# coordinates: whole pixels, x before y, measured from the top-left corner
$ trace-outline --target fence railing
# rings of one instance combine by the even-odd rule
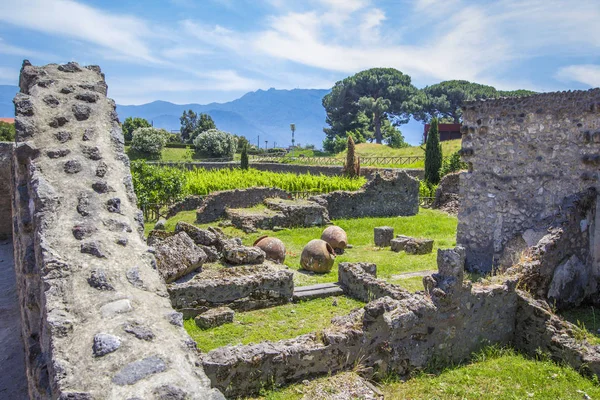
[[[253,155],[248,158],[253,162],[289,163],[298,163],[314,165],[344,165],[345,159],[341,158],[327,157],[296,157],[292,158],[288,156],[280,155]],[[424,160],[424,156],[401,156],[397,157],[359,157],[361,165],[410,165]]]

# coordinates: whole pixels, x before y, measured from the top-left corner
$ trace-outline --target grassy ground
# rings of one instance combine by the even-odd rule
[[[563,318],[579,327],[579,329],[576,333],[576,338],[585,339],[590,343],[594,345],[600,345],[600,308],[589,306],[583,306],[579,308],[565,311],[560,313]]]
[[[200,350],[206,352],[216,348],[228,345],[258,343],[266,340],[275,341],[294,337],[304,334],[317,331],[330,325],[330,321],[334,317],[348,314],[353,309],[362,307],[365,303],[346,297],[341,296],[333,298],[318,299],[259,310],[240,313],[235,313],[234,322],[210,329],[203,330],[197,327],[193,319],[185,320],[184,325],[186,330],[197,343]],[[336,305],[332,305],[335,299]]]
[[[550,400],[561,399],[600,399],[600,387],[597,382],[583,377],[570,367],[561,366],[549,361],[537,361],[526,358],[510,350],[502,350],[490,348],[474,356],[473,363],[448,369],[436,375],[422,373],[404,382],[397,380],[389,380],[379,386],[386,399],[478,399],[546,399]],[[326,377],[311,382],[309,385],[297,384],[275,391],[265,392],[258,398],[272,400],[289,400],[302,399],[305,393],[309,393],[314,385],[328,385],[330,379]]]
[[[346,250],[345,254],[338,256],[331,272],[324,274],[314,274],[300,270],[300,255],[303,248],[311,239],[319,238],[324,228],[320,227],[287,229],[279,232],[263,231],[246,235],[241,231],[231,227],[223,229],[228,234],[241,237],[245,245],[252,245],[257,238],[266,234],[280,239],[286,244],[286,265],[295,272],[295,284],[299,286],[337,281],[337,266],[339,262],[372,262],[378,265],[378,276],[384,279],[391,279],[393,275],[409,272],[436,269],[437,248],[450,248],[455,246],[457,218],[436,210],[421,209],[417,215],[407,217],[345,219],[332,221],[344,229],[353,248]],[[409,255],[403,252],[399,253],[392,252],[389,248],[378,248],[374,246],[373,235],[373,227],[390,226],[395,228],[395,234],[434,239],[434,248],[432,253],[424,255]],[[191,223],[195,222],[195,211],[180,213],[167,221],[166,230],[173,230],[178,220]],[[421,277],[406,279],[393,281],[412,290],[422,290]],[[146,232],[152,229],[154,223],[146,223]],[[203,227],[216,224],[197,225]]]

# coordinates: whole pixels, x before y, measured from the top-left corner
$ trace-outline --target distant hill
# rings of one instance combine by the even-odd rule
[[[180,127],[179,118],[185,110],[191,109],[197,113],[201,112],[210,114],[220,129],[239,135],[243,135],[255,144],[259,135],[262,147],[267,139],[271,147],[275,141],[278,145],[285,146],[291,144],[290,123],[296,123],[296,143],[306,144],[311,143],[320,148],[324,138],[325,112],[321,100],[330,90],[306,89],[282,90],[271,89],[250,92],[238,99],[227,103],[213,103],[205,105],[195,104],[180,105],[162,101],[158,101],[141,105],[117,105],[117,111],[121,121],[128,117],[141,117],[153,122],[154,126],[177,131]],[[18,90],[18,86],[0,85],[0,117],[14,117],[14,110],[12,99]]]
[[[290,123],[296,123],[296,143],[306,144],[311,143],[320,147],[324,138],[323,127],[325,127],[325,111],[320,101],[330,90],[305,89],[283,90],[270,89],[250,92],[238,99],[227,103],[213,103],[205,105],[193,104],[177,105],[169,102],[159,101],[137,106],[128,106],[118,105],[117,110],[121,121],[128,117],[141,117],[153,122],[155,126],[164,128],[168,130],[178,130],[180,126],[179,118],[185,110],[191,109],[197,113],[208,113],[215,121],[218,128],[236,134],[246,136],[252,143],[256,143],[259,135],[261,146],[265,146],[263,141],[268,140],[271,147],[274,142],[283,146],[291,144],[291,138]]]

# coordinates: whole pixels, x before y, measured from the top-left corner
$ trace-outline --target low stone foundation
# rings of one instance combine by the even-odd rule
[[[322,195],[316,196],[309,199],[327,207],[330,219],[352,218],[406,216],[417,215],[419,206],[419,181],[402,171],[399,172],[381,175],[377,174],[358,191],[354,192],[342,191],[337,191]]]
[[[369,263],[353,263],[343,262],[338,264],[338,281],[345,293],[349,296],[365,302],[368,302],[374,299],[381,298],[387,296],[393,299],[401,300],[411,295],[410,293],[401,287],[376,278],[376,265]]]
[[[246,209],[242,208],[238,209],[229,209],[225,212],[234,226],[248,232],[254,232],[257,228],[271,230],[276,227],[304,227],[321,226],[330,223],[327,209],[321,205],[312,201],[276,199],[269,198],[264,200],[267,209],[259,210]]]
[[[223,191],[212,193],[205,197],[198,208],[196,222],[199,223],[208,223],[216,221],[225,217],[227,208],[246,208],[255,206],[262,203],[266,198],[278,198],[287,199],[291,197],[286,191],[276,188],[249,188],[251,189]]]
[[[373,300],[363,308],[352,311],[349,315],[332,320],[332,327],[293,339],[242,346],[228,346],[211,351],[203,356],[202,364],[213,385],[232,397],[256,393],[265,386],[286,384],[351,368],[360,363],[363,369],[376,377],[392,373],[407,377],[410,373],[435,365],[455,364],[467,360],[475,352],[488,345],[513,346],[518,350],[534,355],[540,349],[558,361],[565,361],[582,372],[600,375],[600,347],[577,341],[572,338],[573,325],[561,320],[553,314],[545,303],[536,301],[524,292],[515,289],[517,280],[509,277],[504,283],[482,285],[463,282],[465,249],[458,247],[453,250],[438,250],[438,273],[424,277],[425,292],[409,293],[376,279],[374,265],[364,263],[340,263],[340,283],[348,295]]]
[[[168,290],[173,307],[182,312],[185,318],[191,318],[212,308],[225,306],[238,311],[245,311],[284,304],[291,301],[294,289],[293,272],[269,265],[260,265],[258,266],[250,266],[232,267],[203,272],[186,281],[181,281],[168,285]]]
[[[405,377],[412,371],[424,369],[433,362],[455,363],[468,359],[473,352],[488,344],[508,345],[514,336],[517,295],[513,285],[469,286],[456,276],[441,275],[445,273],[459,273],[454,267],[464,260],[464,250],[459,250],[450,257],[445,253],[438,260],[449,265],[440,267],[440,273],[427,292],[412,294],[400,290],[395,292],[378,281],[364,270],[372,271],[372,266],[345,263],[340,266],[340,282],[347,291],[363,298],[394,292],[398,299],[386,296],[370,302],[364,308],[355,310],[348,316],[334,319],[333,326],[314,334],[304,335],[294,339],[243,346],[224,347],[212,351],[203,356],[203,366],[213,385],[232,397],[255,393],[266,385],[281,385],[350,368],[358,363],[378,377],[392,372]],[[371,289],[353,290],[360,282]],[[380,287],[381,293],[375,292]]]

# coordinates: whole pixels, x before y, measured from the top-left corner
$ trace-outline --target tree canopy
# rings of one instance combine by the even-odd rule
[[[122,129],[125,141],[131,141],[133,137],[133,133],[136,129],[141,128],[150,128],[151,125],[146,119],[137,117],[133,118],[129,117],[125,119],[122,125]]]
[[[198,135],[211,129],[216,129],[216,125],[210,115],[202,113],[198,115],[192,109],[184,111],[180,119],[181,127],[180,131],[183,142],[189,143],[193,143],[194,140]]]
[[[412,100],[417,90],[411,83],[411,77],[393,68],[373,68],[356,74],[336,83],[329,94],[323,98],[323,105],[327,114],[326,122],[331,126],[323,130],[327,137],[324,143],[326,150],[336,142],[336,138],[346,138],[348,132],[352,132],[357,143],[363,142],[374,137],[377,143],[381,143],[384,138],[382,127],[389,125],[398,125],[408,122],[413,108]]]
[[[536,93],[528,90],[502,91],[490,86],[484,85],[463,80],[451,80],[438,83],[424,88],[415,96],[414,101],[416,105],[413,115],[415,119],[425,122],[429,122],[433,117],[438,117],[445,121],[459,123],[462,115],[461,107],[464,101],[492,98],[524,96]]]
[[[15,128],[14,124],[9,123],[1,121],[0,122],[0,141],[14,141],[15,139]]]

